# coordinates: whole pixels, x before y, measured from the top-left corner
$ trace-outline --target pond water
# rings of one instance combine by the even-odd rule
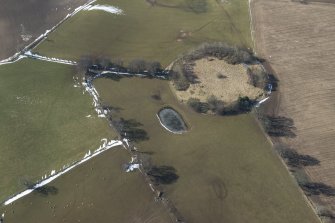
[[[160,110],[157,115],[160,122],[163,127],[169,131],[175,133],[175,134],[179,134],[183,133],[187,131],[187,127],[185,123],[180,114],[175,111],[174,109],[168,107]]]

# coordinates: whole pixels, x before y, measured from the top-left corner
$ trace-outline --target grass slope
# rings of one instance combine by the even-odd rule
[[[100,139],[104,137],[113,138],[115,137],[108,127],[107,121],[97,118],[91,104],[93,100],[86,94],[82,95],[82,89],[73,87],[73,67],[28,59],[24,59],[16,63],[0,66],[0,154],[0,201],[24,188],[24,181],[34,182],[54,169],[59,169],[64,165],[82,157],[90,149],[95,149],[100,143]],[[90,114],[96,118],[85,118]]]
[[[252,46],[251,41],[249,25],[249,21],[248,4],[246,0],[236,0],[223,4],[213,0],[207,0],[208,10],[202,13],[197,13],[189,9],[187,3],[193,1],[187,0],[181,0],[169,2],[173,7],[159,6],[161,5],[152,6],[144,0],[99,0],[97,4],[109,4],[118,7],[124,11],[124,15],[116,15],[100,11],[83,11],[78,14],[66,22],[53,33],[40,45],[34,50],[44,55],[55,57],[71,59],[77,59],[82,55],[92,54],[103,55],[120,58],[127,60],[137,58],[141,58],[151,60],[157,60],[166,65],[173,61],[178,55],[195,46],[205,41],[225,41],[229,43],[247,47]],[[188,34],[179,42],[176,40],[182,35],[181,30]],[[157,1],[164,5],[166,1]]]
[[[166,81],[131,78],[116,82],[100,79],[95,82],[96,87],[105,102],[121,109],[119,114],[114,114],[128,119],[134,119],[143,124],[143,129],[147,131],[150,139],[137,144],[141,151],[152,154],[152,162],[156,165],[165,165],[175,167],[180,179],[175,183],[164,187],[168,196],[186,219],[187,222],[239,222],[262,223],[277,223],[288,222],[292,223],[309,222],[318,222],[316,217],[305,201],[296,184],[271,148],[269,144],[251,115],[243,115],[228,117],[209,116],[196,114],[177,102]],[[164,129],[159,123],[156,114],[163,106],[172,106],[182,115],[190,128],[189,132],[181,135],[172,134]],[[161,96],[161,101],[155,100],[150,96],[159,92]]]
[[[22,222],[29,223],[46,222],[50,223],[69,222],[105,222],[126,223],[135,222],[148,223],[152,222],[159,223],[166,223],[171,222],[168,214],[160,203],[154,201],[150,188],[144,181],[139,172],[131,173],[126,173],[121,169],[122,165],[130,161],[130,157],[127,151],[121,147],[117,147],[98,156],[68,173],[64,175],[48,185],[49,191],[53,187],[54,194],[45,195],[35,192],[22,199],[17,201],[12,205],[0,208],[0,211],[5,212],[5,223],[12,223]]]

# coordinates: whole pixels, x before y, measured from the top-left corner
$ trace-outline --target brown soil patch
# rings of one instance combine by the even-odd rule
[[[60,0],[56,1],[52,0],[36,0],[32,1],[10,0],[2,0],[0,10],[0,60],[5,59],[13,55],[20,50],[33,41],[39,36],[62,20],[67,14],[73,12],[75,8],[89,1],[87,0]]]
[[[259,88],[252,86],[249,82],[249,77],[247,73],[247,69],[246,65],[239,64],[237,65],[232,65],[227,63],[223,60],[221,60],[214,58],[209,59],[206,58],[195,61],[194,72],[198,79],[200,83],[191,84],[187,91],[177,91],[178,98],[182,101],[186,101],[192,97],[197,98],[204,102],[206,101],[209,96],[214,95],[218,99],[224,101],[228,105],[232,104],[233,102],[237,101],[240,96],[247,96],[251,99],[256,99],[263,95],[263,90]],[[221,78],[217,77],[222,74]]]
[[[316,158],[321,162],[319,166],[308,167],[306,170],[312,181],[321,182],[335,187],[335,151],[334,147],[335,141],[335,105],[334,101],[335,91],[335,78],[334,74],[335,66],[335,28],[334,24],[335,18],[335,4],[319,4],[315,3],[306,5],[285,0],[257,0],[252,3],[252,10],[257,51],[261,57],[266,58],[278,76],[280,87],[280,102],[279,115],[290,117],[295,121],[297,138],[284,140],[300,153],[307,154]],[[322,198],[335,212],[335,197],[323,198]]]

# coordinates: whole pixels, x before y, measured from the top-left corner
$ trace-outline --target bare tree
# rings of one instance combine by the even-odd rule
[[[146,68],[146,62],[144,60],[140,59],[135,59],[131,61],[130,62],[128,66],[129,71],[133,73],[139,73],[143,72]]]
[[[147,62],[146,65],[146,69],[150,74],[154,74],[162,70],[162,68],[161,64],[157,61],[153,61],[151,62]]]

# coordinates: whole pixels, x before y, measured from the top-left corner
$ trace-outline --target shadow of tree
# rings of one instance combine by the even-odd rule
[[[128,120],[121,118],[117,119],[113,119],[112,122],[115,128],[120,132],[121,136],[133,141],[137,142],[147,140],[149,139],[147,132],[139,127],[144,126],[141,123],[133,119],[128,119]]]
[[[34,192],[36,194],[42,195],[43,196],[54,195],[58,194],[58,188],[57,188],[53,186],[50,186],[46,185],[35,189]]]
[[[311,182],[307,182],[305,183],[299,184],[302,189],[304,190],[307,195],[320,195],[331,196],[335,196],[335,188],[332,187],[323,183]]]
[[[277,137],[286,137],[293,138],[297,136],[294,132],[295,128],[293,119],[282,116],[266,116],[262,118],[262,120],[266,131],[270,136]]]
[[[178,180],[179,176],[176,174],[176,170],[174,167],[168,166],[152,166],[148,172],[147,170],[147,173],[148,175],[155,184],[163,184],[165,185],[174,183]]]
[[[320,163],[321,162],[317,159],[309,155],[306,155],[300,154],[293,149],[283,145],[277,145],[276,148],[279,153],[285,160],[289,166],[295,167],[312,166],[319,165]]]

